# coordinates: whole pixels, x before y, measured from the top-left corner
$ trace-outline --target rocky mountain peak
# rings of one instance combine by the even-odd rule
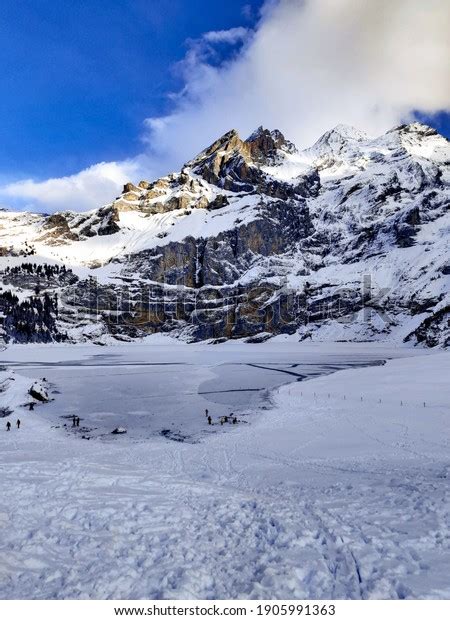
[[[289,153],[293,153],[297,152],[295,145],[284,137],[280,130],[269,130],[260,125],[245,141],[241,139],[237,131],[233,129],[226,133],[204,150],[186,166],[194,168],[205,163],[216,165],[219,161],[222,163],[227,162],[232,158],[237,156],[249,164],[272,164],[279,157],[280,152]]]
[[[244,149],[244,144],[236,130],[232,129],[224,134],[205,149],[198,154],[194,159],[189,161],[185,167],[194,168],[203,163],[213,161],[219,157],[223,158],[224,157],[228,158],[232,155],[238,153],[242,153]]]
[[[432,127],[420,122],[400,125],[389,131],[385,134],[384,138],[392,148],[401,148],[410,155],[428,159],[436,163],[449,163],[449,141]]]
[[[319,139],[308,151],[317,151],[330,150],[334,152],[340,151],[348,145],[365,141],[370,137],[365,133],[352,126],[343,124],[340,124],[324,133]]]
[[[245,145],[248,147],[251,159],[256,162],[266,164],[275,162],[279,156],[279,151],[287,153],[295,153],[297,150],[294,144],[286,139],[282,133],[277,129],[271,131],[261,126],[253,132],[245,142]]]
[[[338,164],[345,160],[352,160],[359,155],[360,148],[366,141],[370,140],[369,136],[365,133],[352,126],[343,124],[339,124],[332,129],[323,134],[312,147],[301,152],[319,169],[329,168]]]
[[[363,141],[369,139],[368,134],[362,131],[351,125],[343,124],[338,124],[332,129],[324,134],[330,136],[338,137],[344,140]]]
[[[202,177],[207,181],[216,185],[226,167],[229,161],[239,159],[247,160],[247,151],[244,144],[236,130],[233,129],[223,135],[208,147],[202,151],[192,160],[185,165],[184,169],[190,169],[197,175]]]
[[[396,133],[402,135],[414,136],[418,139],[433,136],[439,136],[438,132],[433,128],[423,123],[419,122],[414,122],[412,123],[399,125],[388,132],[388,134],[394,134]]]
[[[249,182],[256,183],[260,168],[265,165],[272,165],[282,163],[286,155],[297,152],[295,145],[287,140],[279,130],[268,130],[261,126],[243,141],[235,129],[226,133],[204,150],[195,158],[186,164],[186,168],[191,169],[195,175],[200,176],[209,183],[237,191],[236,182],[245,184]]]

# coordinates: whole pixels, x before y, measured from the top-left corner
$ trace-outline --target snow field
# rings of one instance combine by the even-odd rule
[[[50,429],[47,417],[40,414],[48,404],[22,415],[23,429],[0,433],[0,456],[2,471],[0,595],[5,598],[428,598],[450,598],[450,527],[449,388],[450,353],[438,353],[388,361],[384,366],[349,370],[281,387],[272,396],[274,407],[252,417],[250,424],[206,436],[199,444],[179,443],[156,437],[143,443],[87,441]],[[399,393],[409,395],[400,406]]]

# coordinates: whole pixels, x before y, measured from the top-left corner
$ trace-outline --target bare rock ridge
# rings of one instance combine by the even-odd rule
[[[184,165],[180,171],[153,181],[127,182],[121,195],[110,204],[86,213],[64,212],[47,215],[0,211],[0,339],[19,342],[59,340],[107,342],[112,339],[135,339],[158,331],[188,340],[239,338],[286,334],[298,339],[337,340],[389,340],[429,346],[449,346],[449,264],[448,253],[450,162],[449,142],[429,126],[417,123],[397,127],[376,139],[342,124],[325,133],[313,146],[301,152],[278,131],[260,127],[245,140],[234,130],[228,132]]]

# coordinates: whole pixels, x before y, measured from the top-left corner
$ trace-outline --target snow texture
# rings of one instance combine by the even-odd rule
[[[20,413],[22,428],[0,433],[2,554],[0,569],[0,595],[5,598],[115,598],[119,599],[226,598],[450,598],[450,497],[449,478],[450,354],[388,349],[379,345],[326,345],[271,342],[257,345],[228,344],[193,348],[191,368],[166,365],[166,372],[152,371],[139,379],[147,385],[148,396],[158,388],[168,398],[186,371],[194,394],[213,377],[236,389],[240,375],[252,381],[284,371],[312,374],[305,381],[284,372],[286,385],[276,388],[265,408],[252,404],[238,414],[238,425],[218,425],[219,405],[205,396],[184,397],[182,382],[177,396],[185,411],[168,414],[180,436],[184,415],[192,405],[206,430],[204,408],[208,407],[216,423],[194,441],[177,441],[158,433],[140,440],[131,433],[107,441],[93,434],[90,441],[80,439],[86,431],[63,425],[71,373],[74,390],[81,385],[80,374],[96,377],[96,386],[87,382],[79,404],[103,399],[103,417],[120,402],[123,424],[129,431],[136,427],[134,412],[147,406],[132,382],[128,393],[115,381],[119,371],[137,371],[139,363],[175,361],[192,347],[152,345],[115,347],[115,359],[95,358],[95,347],[12,347],[0,355],[10,369],[0,375],[2,402],[13,410],[11,421]],[[56,401],[38,406],[33,412],[22,409],[31,382],[44,369]],[[339,370],[339,363],[365,363],[392,357],[385,365]],[[84,426],[90,426],[89,412],[79,412]],[[186,420],[193,436],[197,433],[196,422]],[[194,356],[203,349],[205,353],[201,360]],[[239,373],[238,360],[246,362]]]

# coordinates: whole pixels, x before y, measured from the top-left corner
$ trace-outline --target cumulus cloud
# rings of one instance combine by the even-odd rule
[[[210,31],[204,34],[202,38],[205,42],[206,41],[213,43],[222,43],[233,44],[244,39],[248,33],[247,29],[243,27],[236,27],[226,30],[214,31]]]
[[[326,130],[340,123],[352,124],[373,134],[378,134],[409,118],[415,109],[428,113],[450,108],[450,39],[448,35],[450,3],[446,0],[310,0],[270,0],[265,6],[259,23],[254,32],[247,31],[245,43],[238,56],[218,67],[210,64],[199,54],[189,55],[185,73],[186,84],[172,113],[163,119],[150,119],[147,140],[154,152],[162,155],[163,167],[176,167],[223,132],[233,127],[246,135],[260,124],[281,130],[299,146],[308,146]]]
[[[450,39],[447,32],[450,19],[450,2],[442,0],[267,0],[254,30],[243,28],[205,33],[200,39],[191,41],[186,57],[178,66],[184,80],[184,88],[172,98],[172,111],[168,116],[146,119],[144,141],[146,154],[126,162],[99,164],[73,176],[38,183],[30,180],[0,188],[0,199],[6,196],[28,199],[51,208],[61,206],[80,209],[96,206],[111,199],[125,180],[151,177],[174,170],[227,130],[235,127],[245,136],[260,124],[281,130],[300,147],[310,146],[324,131],[340,123],[352,124],[372,134],[378,134],[411,117],[415,109],[427,113],[450,109]],[[218,48],[225,46],[234,53],[223,55]]]
[[[124,184],[131,179],[143,175],[143,169],[148,170],[145,157],[141,156],[134,159],[126,160],[122,162],[103,162],[92,166],[74,175],[40,181],[29,179],[7,184],[0,188],[0,195],[4,201],[8,201],[19,208],[31,208],[44,211],[49,211],[69,209],[77,211],[83,211],[98,207],[117,196],[122,190]]]

